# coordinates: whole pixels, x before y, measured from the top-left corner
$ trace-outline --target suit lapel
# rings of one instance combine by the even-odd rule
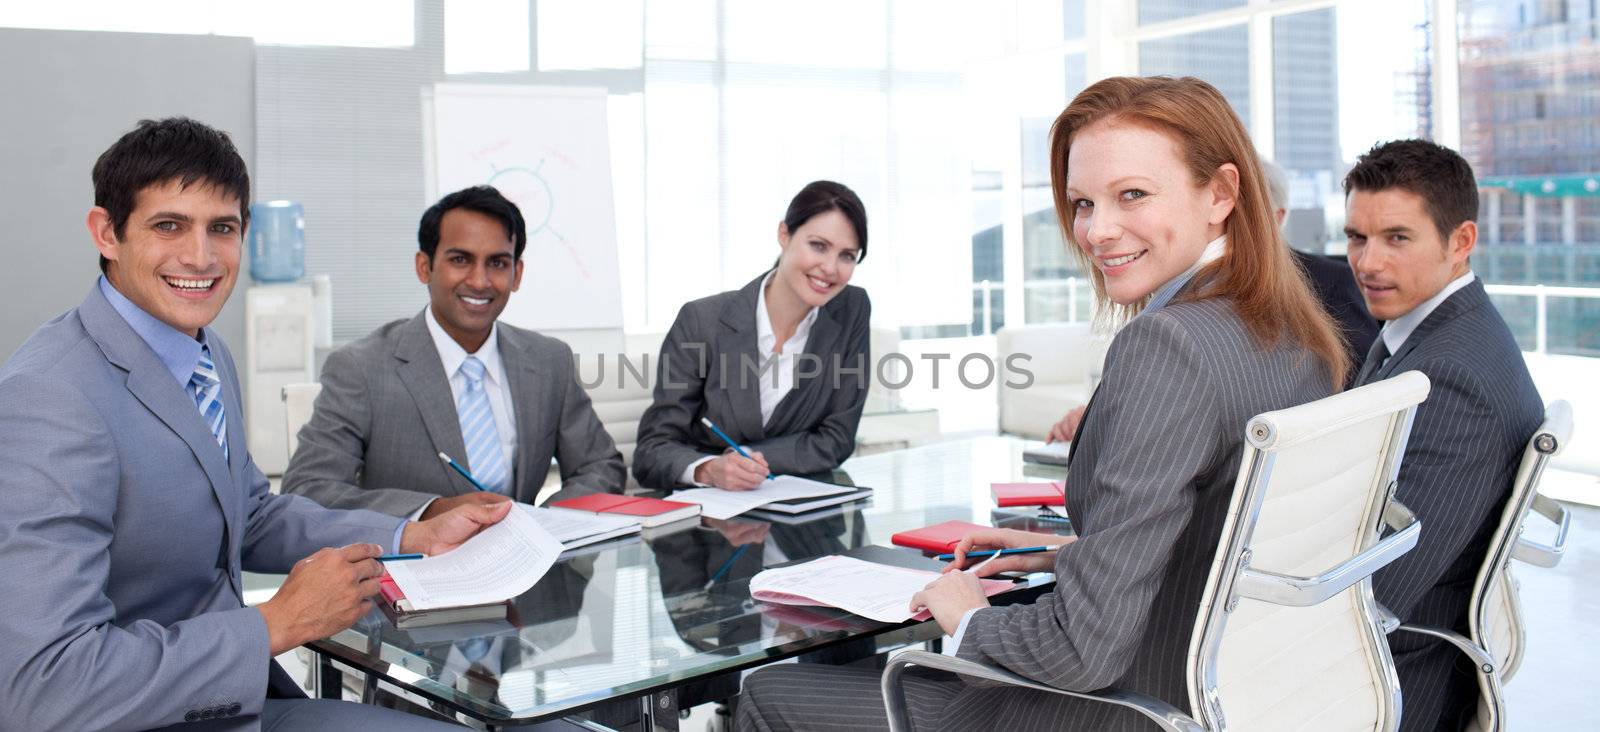
[[[498,331],[498,344],[502,366],[506,374],[516,423],[517,439],[513,480],[513,493],[516,500],[530,503],[534,501],[548,471],[548,466],[541,467],[532,464],[535,457],[529,447],[543,432],[538,428],[546,418],[538,389],[538,366],[535,362],[535,354],[507,327],[502,324]]]
[[[796,378],[794,388],[782,398],[775,408],[771,421],[772,433],[777,434],[787,434],[793,431],[793,423],[807,400],[820,393],[830,390],[834,386],[830,369],[833,363],[833,356],[843,354],[844,348],[838,342],[843,333],[842,327],[829,306],[825,306],[819,310],[810,330],[804,352],[808,357],[815,357],[822,371],[818,376],[803,380]],[[840,301],[836,298],[829,305]]]
[[[441,360],[429,334],[423,315],[419,314],[402,328],[402,334],[395,350],[398,374],[417,407],[434,449],[445,453],[471,471],[466,453],[458,416],[451,389]],[[455,489],[456,495],[477,489],[439,461],[446,483]]]
[[[737,426],[736,439],[752,442],[764,439],[766,434],[761,415],[758,378],[745,368],[747,363],[759,363],[757,336],[758,329],[755,321],[758,292],[765,273],[739,291],[739,297],[731,300],[723,308],[719,319],[729,329],[718,336],[716,350],[710,356],[709,368],[720,377],[726,372],[727,379],[722,381],[725,393],[730,402],[732,417]]]
[[[1406,359],[1433,330],[1469,311],[1488,302],[1487,294],[1480,280],[1475,278],[1471,283],[1454,293],[1438,306],[1410,335],[1397,351],[1379,369],[1373,379],[1374,381],[1386,379],[1398,372]]]
[[[112,364],[128,372],[127,386],[131,394],[180,438],[194,455],[208,479],[229,530],[229,546],[233,543],[239,505],[237,483],[231,479],[229,467],[214,436],[200,415],[197,406],[181,385],[176,383],[172,374],[143,340],[101,295],[97,285],[79,310],[86,329]],[[231,414],[227,415],[230,444],[233,450],[242,452],[246,449],[240,424],[237,395],[230,394],[223,405]],[[238,385],[235,380],[225,383],[230,391]]]

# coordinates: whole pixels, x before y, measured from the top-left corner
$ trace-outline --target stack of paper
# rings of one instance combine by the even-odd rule
[[[513,510],[501,521],[485,529],[452,551],[420,559],[387,563],[385,568],[415,611],[500,602],[518,596],[532,587],[549,570],[562,550],[562,545],[527,512]]]
[[[539,525],[547,531],[568,550],[610,539],[637,533],[641,530],[640,522],[632,517],[539,507],[526,504],[519,504]]]
[[[764,570],[750,580],[751,595],[754,599],[769,603],[836,607],[876,621],[898,624],[909,619],[924,620],[932,616],[926,611],[914,612],[910,609],[911,598],[940,576],[938,572],[915,570],[870,562],[844,556],[834,555],[791,566]],[[986,579],[981,581],[987,597],[1012,587],[1011,581]]]
[[[754,489],[747,491],[731,491],[718,488],[699,488],[674,492],[672,500],[700,504],[702,516],[715,519],[727,519],[759,507],[793,513],[829,506],[870,495],[870,489],[853,486],[844,486],[785,475],[765,480]]]

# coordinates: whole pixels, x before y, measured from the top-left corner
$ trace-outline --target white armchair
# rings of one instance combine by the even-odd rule
[[[1448,629],[1399,624],[1395,632],[1413,632],[1436,637],[1451,643],[1474,663],[1480,694],[1476,717],[1468,729],[1485,731],[1506,729],[1502,686],[1517,670],[1526,644],[1522,609],[1518,599],[1518,582],[1511,572],[1511,558],[1545,568],[1557,566],[1564,552],[1570,523],[1568,511],[1557,502],[1537,492],[1545,465],[1569,442],[1573,425],[1570,404],[1559,400],[1547,405],[1545,421],[1530,439],[1505,506],[1477,576],[1469,606],[1469,637]],[[1531,509],[1557,526],[1553,545],[1546,545],[1522,537],[1523,527]]]
[[[906,651],[890,661],[881,681],[892,730],[909,729],[900,677],[907,665],[922,665],[1036,690],[1131,707],[1168,732],[1203,730],[1359,729],[1394,730],[1401,716],[1399,686],[1371,587],[1370,575],[1414,547],[1422,528],[1415,516],[1392,498],[1415,407],[1428,395],[1428,378],[1415,371],[1302,406],[1259,415],[1246,426],[1246,445],[1238,479],[1197,614],[1186,662],[1188,693],[1182,709],[1160,699],[1116,689],[1082,692],[1054,688],[1000,669],[923,651]]]
[[[1105,356],[1105,344],[1094,336],[1089,322],[1005,327],[996,335],[997,367],[1004,373],[1010,357],[1017,355],[1016,366],[1034,373],[1033,383],[1025,388],[1010,388],[1002,380],[997,388],[999,431],[1035,439],[1044,439],[1050,428],[1072,408],[1088,402],[1093,386],[1093,374],[1098,372]]]

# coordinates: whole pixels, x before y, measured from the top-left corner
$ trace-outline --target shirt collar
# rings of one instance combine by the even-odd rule
[[[498,326],[497,322],[491,326],[491,333],[476,353],[469,354],[438,324],[430,305],[425,307],[425,321],[443,365],[447,379],[454,377],[461,365],[469,355],[474,356],[485,366],[487,375],[494,383],[500,383],[497,374],[502,373],[500,353],[498,347]]]
[[[101,292],[113,308],[153,351],[181,386],[187,386],[199,362],[205,337],[204,328],[199,331],[200,339],[192,337],[155,318],[126,297],[102,274],[98,283]]]
[[[758,290],[758,297],[756,314],[759,356],[765,357],[773,353],[776,342],[776,335],[773,329],[766,304],[765,293],[766,287],[774,278],[776,269],[767,274]],[[813,307],[799,323],[791,340],[803,340],[808,337],[809,331],[817,317],[820,308]]]
[[[1441,304],[1453,294],[1471,283],[1476,275],[1470,270],[1450,282],[1431,298],[1404,314],[1384,324],[1380,334],[1390,354],[1398,353],[1400,348],[1420,324]]]
[[[1195,263],[1183,273],[1174,278],[1155,290],[1141,312],[1150,312],[1156,310],[1170,302],[1195,275],[1205,265],[1220,258],[1226,251],[1226,235],[1215,238],[1209,242]]]

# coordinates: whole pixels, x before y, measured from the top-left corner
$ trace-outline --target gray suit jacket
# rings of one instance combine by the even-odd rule
[[[1273,351],[1261,351],[1227,301],[1176,302],[1133,319],[1111,342],[1101,381],[1071,459],[1066,501],[1079,539],[1057,552],[1055,589],[1033,603],[982,610],[972,616],[958,652],[962,658],[999,666],[1059,688],[1085,691],[1111,686],[1148,693],[1186,710],[1185,659],[1198,606],[1239,469],[1247,420],[1257,414],[1301,404],[1327,396],[1333,387],[1324,365],[1303,349],[1282,344]],[[1148,720],[1128,710],[1033,692],[970,688],[945,711],[959,717],[964,709],[983,709],[995,729],[1148,729]],[[947,719],[945,729],[963,729],[984,719]]]
[[[422,313],[410,319],[394,321],[329,356],[322,372],[322,387],[312,418],[299,432],[299,445],[284,475],[283,492],[303,495],[333,508],[363,507],[399,516],[408,515],[434,498],[472,492],[477,489],[436,457],[442,450],[471,471],[452,391]],[[562,487],[555,500],[596,492],[622,493],[626,476],[621,455],[594,412],[589,397],[578,384],[572,350],[562,341],[499,323],[499,346],[513,398],[518,440],[513,476],[514,499],[532,504],[546,477],[552,456],[559,463]]]
[[[318,548],[370,541],[389,549],[398,521],[374,512],[332,512],[300,497],[273,495],[246,448],[237,374],[229,351],[213,331],[204,332],[221,378],[230,449],[227,461],[190,396],[95,286],[83,304],[42,326],[0,370],[0,568],[0,730],[144,730],[197,718],[205,709],[231,716],[211,722],[214,727],[253,729],[267,693],[270,658],[267,630],[260,612],[242,605],[240,570],[281,573]]]
[[[1418,407],[1398,479],[1397,497],[1422,520],[1423,532],[1417,547],[1374,575],[1375,598],[1405,622],[1466,632],[1469,595],[1527,441],[1543,420],[1543,404],[1515,340],[1478,279],[1440,303],[1386,362],[1363,380],[1367,384],[1411,369],[1425,373],[1432,384],[1428,399]],[[1459,715],[1472,713],[1478,693],[1472,676],[1453,671],[1462,657],[1445,643],[1412,633],[1393,633],[1389,637],[1405,699],[1402,730],[1430,730],[1440,726],[1459,728]]]
[[[699,422],[706,416],[739,444],[763,454],[774,474],[803,474],[836,469],[854,451],[856,430],[864,407],[872,365],[869,350],[870,301],[864,289],[850,285],[819,310],[797,369],[795,388],[779,402],[768,424],[761,424],[760,380],[772,378],[773,372],[758,372],[756,307],[764,274],[742,288],[684,304],[662,345],[652,406],[641,416],[633,472],[640,485],[661,490],[677,487],[683,470],[703,456],[721,454],[728,446]]]

